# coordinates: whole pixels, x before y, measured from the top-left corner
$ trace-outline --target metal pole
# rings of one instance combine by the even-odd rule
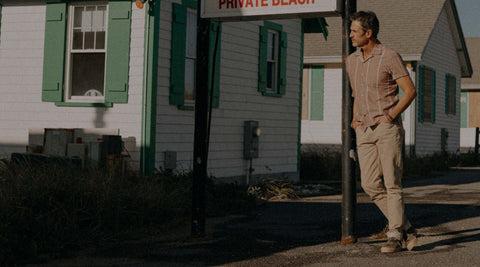
[[[201,237],[205,235],[205,221],[206,199],[205,186],[207,174],[208,146],[208,74],[209,40],[209,30],[210,22],[201,18],[200,13],[202,0],[198,0],[197,13],[197,48],[196,53],[197,59],[196,63],[195,92],[195,119],[194,142],[193,165],[193,180],[192,217],[191,232],[193,237]]]
[[[353,130],[350,126],[352,119],[353,104],[352,91],[346,70],[345,62],[348,55],[354,50],[349,36],[349,16],[356,11],[356,0],[344,0],[344,5],[342,15],[343,20],[342,37],[343,56],[342,60],[343,65],[342,76],[343,81],[342,100],[342,144],[343,148],[342,153],[342,232],[341,244],[351,244],[357,241],[355,230],[356,218],[356,186],[354,152],[355,143]]]

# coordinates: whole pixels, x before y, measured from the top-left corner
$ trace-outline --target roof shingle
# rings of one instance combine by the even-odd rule
[[[357,10],[372,11],[376,13],[380,23],[380,30],[378,38],[382,43],[394,49],[403,56],[408,55],[421,55],[437,20],[441,12],[446,0],[404,0],[400,1],[396,0],[384,0],[380,1],[368,0],[358,0],[357,5]],[[304,54],[306,57],[315,56],[341,56],[342,50],[342,21],[340,17],[328,17],[326,20],[328,24],[329,36],[326,42],[320,34],[305,34],[305,47]]]

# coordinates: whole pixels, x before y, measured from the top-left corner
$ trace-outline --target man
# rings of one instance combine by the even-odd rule
[[[402,147],[404,136],[404,131],[401,119],[401,114],[410,104],[416,96],[416,92],[407,70],[399,54],[377,41],[377,35],[379,31],[379,22],[374,12],[356,12],[351,17],[350,38],[357,51],[348,56],[346,66],[353,92],[354,100],[352,126],[355,130],[357,138],[357,149],[361,173],[361,183],[364,190],[371,198],[388,220],[387,243],[381,248],[381,252],[386,253],[401,251],[405,242],[408,250],[412,249],[416,243],[415,231],[406,217],[404,213],[403,191],[401,182],[403,169],[402,154]],[[399,86],[404,92],[402,99],[398,98]]]

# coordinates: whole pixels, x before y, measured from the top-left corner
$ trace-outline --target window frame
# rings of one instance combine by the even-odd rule
[[[418,122],[424,122],[435,123],[436,112],[436,73],[434,69],[420,64],[419,69],[419,87],[418,85],[419,93],[419,100]],[[426,70],[431,72],[431,82],[430,95],[428,96],[425,93],[425,72]],[[425,98],[427,97],[431,97],[431,104],[430,117],[426,121],[424,112],[426,107],[425,106]]]
[[[267,96],[282,97],[286,91],[286,76],[287,54],[287,33],[283,31],[282,25],[268,21],[264,21],[264,25],[260,25],[259,38],[259,52],[258,75],[258,91],[262,93],[262,95]],[[278,32],[277,52],[278,58],[275,81],[274,80],[275,89],[269,88],[268,87],[268,36],[270,32]]]
[[[105,83],[107,63],[107,57],[106,59],[108,44],[108,22],[109,8],[108,1],[101,1],[97,2],[89,1],[80,1],[78,2],[73,2],[68,4],[68,14],[72,14],[68,16],[67,29],[67,45],[65,59],[65,77],[64,98],[64,102],[69,103],[105,103]],[[105,29],[105,40],[104,49],[90,49],[74,51],[73,46],[74,17],[75,15],[74,8],[81,6],[85,7],[90,6],[106,6]],[[105,56],[104,69],[103,92],[103,96],[72,96],[73,64],[72,56],[77,53],[103,53]],[[103,51],[96,51],[101,50]]]

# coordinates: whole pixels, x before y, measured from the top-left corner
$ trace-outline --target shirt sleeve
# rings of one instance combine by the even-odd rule
[[[392,55],[392,59],[390,61],[391,63],[390,68],[390,72],[393,80],[396,80],[402,77],[407,76],[409,75],[408,71],[401,57],[398,53],[394,52]]]

